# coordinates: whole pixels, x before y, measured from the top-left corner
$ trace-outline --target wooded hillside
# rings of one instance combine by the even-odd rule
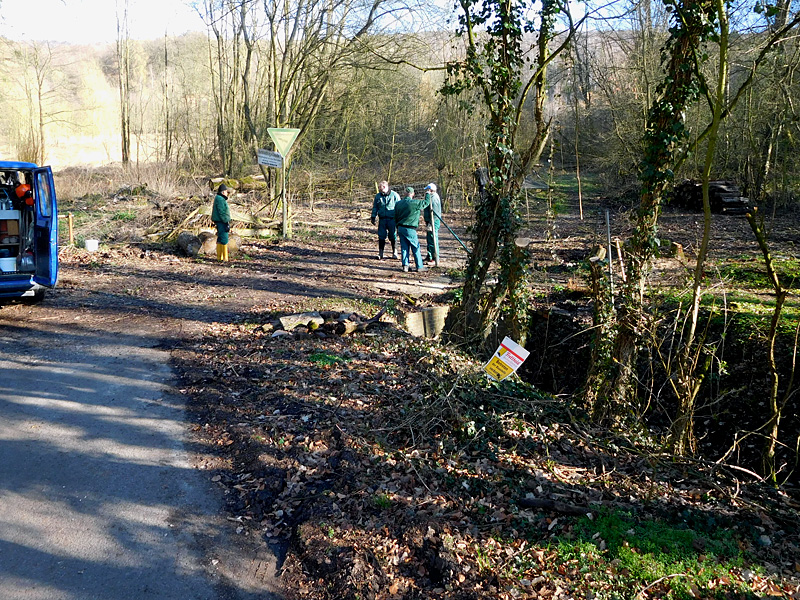
[[[0,144],[5,156],[51,163],[58,168],[79,164],[102,164],[119,160],[167,162],[194,170],[235,175],[255,169],[254,150],[271,146],[266,127],[298,127],[303,130],[292,155],[296,167],[315,174],[336,170],[340,177],[373,179],[417,168],[436,175],[441,185],[472,186],[473,163],[486,161],[483,109],[464,110],[471,95],[442,97],[438,92],[445,78],[445,63],[464,55],[454,29],[447,30],[445,17],[409,4],[375,3],[382,12],[397,11],[406,21],[402,32],[384,18],[356,11],[349,2],[336,3],[344,19],[334,27],[329,21],[323,31],[310,15],[324,15],[324,8],[313,2],[308,15],[269,14],[247,1],[226,8],[207,3],[208,33],[145,41],[128,39],[123,28],[116,45],[83,46],[7,40],[2,44]],[[635,177],[642,152],[641,131],[663,69],[659,53],[667,31],[667,11],[659,4],[642,4],[624,16],[602,24],[589,18],[570,30],[566,21],[553,28],[553,48],[572,35],[567,48],[549,59],[544,115],[552,126],[542,161],[603,171],[607,183],[622,192]],[[753,78],[722,126],[714,177],[735,179],[749,197],[759,199],[769,192],[791,199],[795,164],[793,142],[794,39],[785,40],[756,65],[757,52],[780,23],[770,18],[758,23],[744,8],[731,10],[733,27],[729,52],[731,96],[740,82]],[[533,136],[535,106],[525,103],[520,137]],[[686,122],[701,124],[709,111],[707,102],[687,107]],[[675,176],[697,176],[701,165],[691,157]],[[295,37],[285,40],[276,34],[278,23],[292,23]],[[709,60],[699,66],[711,74],[718,58],[714,47],[707,47]],[[523,51],[529,54],[535,43],[534,34],[526,34]]]

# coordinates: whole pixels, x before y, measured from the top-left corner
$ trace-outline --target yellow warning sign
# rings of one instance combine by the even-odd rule
[[[499,381],[504,379],[513,373],[519,368],[529,355],[527,350],[506,336],[500,346],[484,368],[485,372],[492,378]]]
[[[494,379],[499,381],[504,379],[514,372],[514,370],[497,356],[493,356],[484,368],[485,372]]]
[[[276,149],[282,157],[286,157],[301,129],[289,128],[268,128],[267,131],[274,143]]]

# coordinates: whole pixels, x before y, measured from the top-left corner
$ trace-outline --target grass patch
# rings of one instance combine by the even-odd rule
[[[464,281],[466,278],[466,268],[450,268],[446,270],[446,275],[450,278],[455,281]]]
[[[622,598],[655,582],[670,598],[685,599],[697,597],[697,590],[714,590],[709,597],[728,597],[724,594],[742,592],[747,588],[731,574],[744,566],[745,557],[737,545],[736,532],[713,521],[709,518],[675,524],[658,520],[641,520],[621,511],[603,511],[593,520],[583,518],[576,522],[574,539],[559,539],[555,548],[559,565],[587,569],[596,574],[602,572],[608,598]]]
[[[112,221],[126,222],[130,222],[136,220],[137,216],[136,212],[129,210],[119,211],[111,216]]]
[[[372,502],[375,507],[381,510],[385,510],[391,508],[393,504],[392,499],[388,495],[384,494],[377,494],[372,497]]]
[[[720,276],[732,283],[747,287],[772,291],[773,287],[767,275],[766,268],[761,260],[750,258],[729,261],[719,267]],[[782,285],[789,289],[796,289],[800,280],[800,260],[792,257],[774,257],[773,263]]]
[[[774,295],[756,293],[738,289],[733,289],[721,294],[718,290],[710,293],[705,293],[701,299],[701,322],[705,323],[711,318],[711,325],[721,330],[732,323],[736,324],[741,331],[746,332],[748,336],[754,334],[767,334],[776,304]],[[651,306],[663,315],[675,310],[681,305],[684,312],[690,308],[691,296],[689,289],[683,290],[664,290],[654,297]],[[790,295],[784,303],[778,328],[780,334],[792,335],[800,318],[800,298]]]
[[[82,240],[86,238],[93,239],[106,239],[115,232],[124,227],[131,227],[126,224],[135,222],[138,218],[138,213],[132,209],[123,209],[110,214],[101,210],[78,209],[70,210],[62,206],[59,211],[63,216],[70,212],[73,216],[73,233],[78,247],[83,247]],[[68,228],[66,219],[59,219],[59,242],[65,246],[68,242]]]
[[[578,192],[578,182],[574,173],[563,173],[555,175],[549,183],[552,189],[562,194],[573,196],[577,196]],[[583,173],[581,179],[581,194],[586,195],[599,194],[605,191],[604,186],[601,185],[597,177],[588,173]]]
[[[73,223],[75,228],[78,229],[89,227],[98,222],[102,221],[105,216],[105,212],[101,211],[78,210],[73,212]]]
[[[343,364],[352,359],[343,357],[324,351],[312,353],[309,357],[309,361],[322,366],[332,366],[338,364]]]

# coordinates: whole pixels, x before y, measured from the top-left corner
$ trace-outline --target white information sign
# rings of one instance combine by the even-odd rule
[[[506,336],[500,346],[484,368],[485,372],[493,379],[499,381],[504,379],[517,371],[530,354],[527,350]]]
[[[259,149],[257,152],[257,164],[278,168],[282,167],[283,163],[283,159],[280,153],[264,149]]]

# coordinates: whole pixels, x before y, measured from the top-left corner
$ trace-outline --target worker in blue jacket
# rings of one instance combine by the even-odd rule
[[[385,243],[388,236],[391,244],[393,258],[397,258],[396,241],[395,205],[400,199],[398,193],[390,189],[388,181],[380,181],[379,187],[379,191],[374,198],[371,219],[371,224],[376,225],[376,217],[378,221],[379,248],[378,259],[382,260],[384,256]]]
[[[425,189],[425,197],[429,205],[424,210],[423,215],[426,226],[426,260],[428,265],[432,264],[438,267],[440,263],[439,244],[439,231],[441,223],[441,217],[442,205],[441,200],[437,192],[437,186],[433,183],[429,183]]]

